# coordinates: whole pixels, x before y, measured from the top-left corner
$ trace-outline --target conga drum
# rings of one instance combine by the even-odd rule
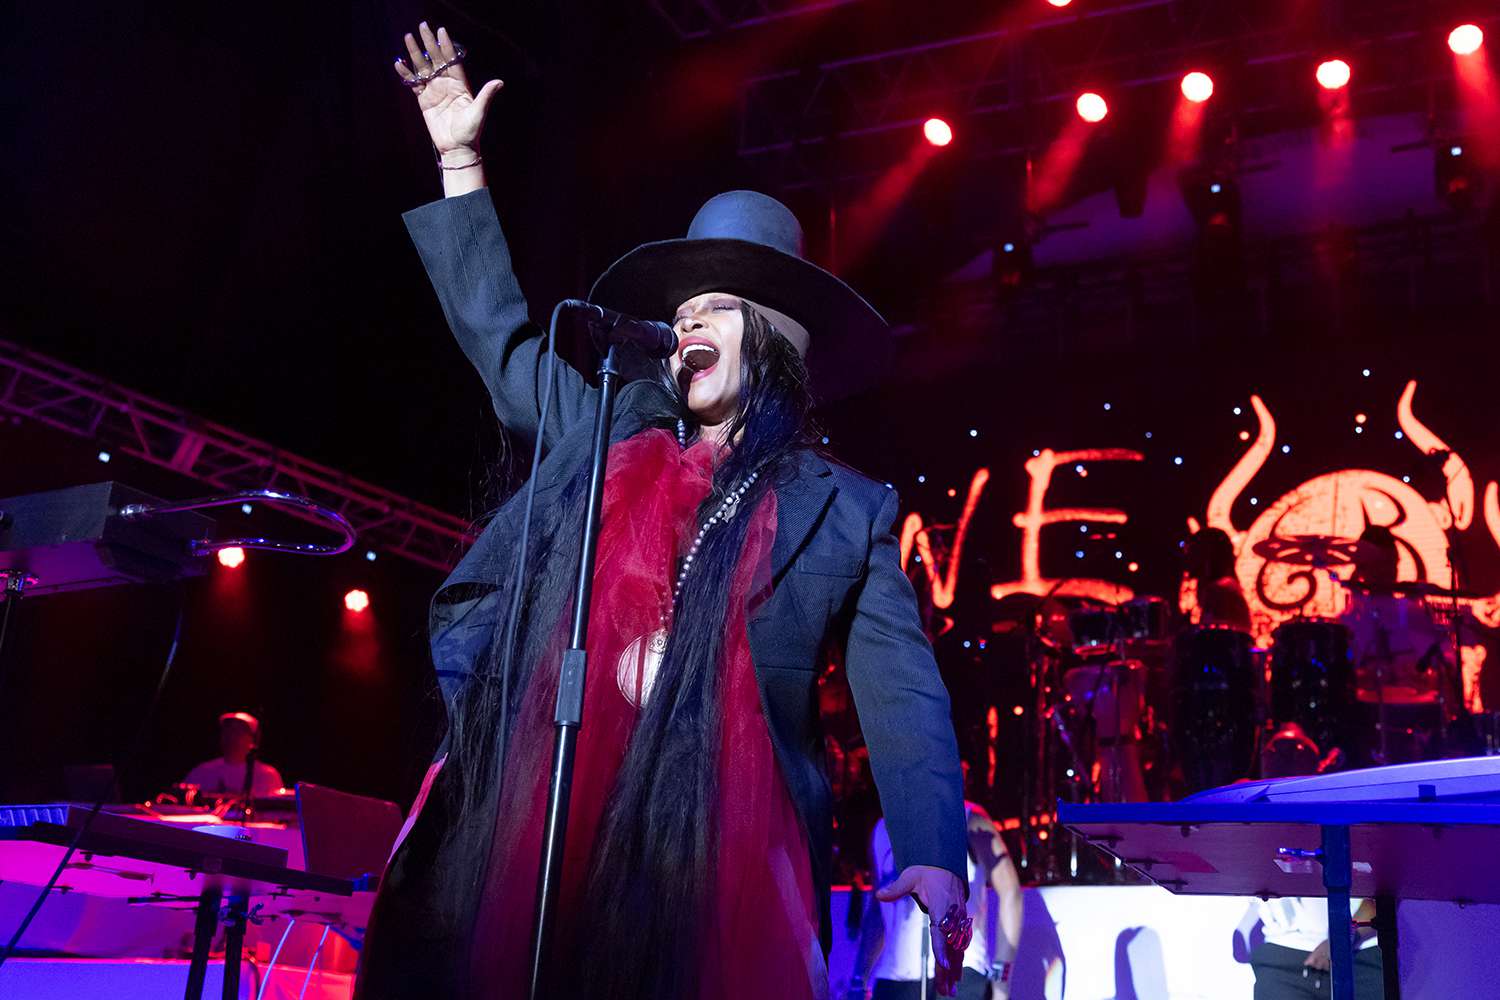
[[[1089,664],[1069,669],[1064,676],[1070,727],[1079,734],[1092,734],[1092,748],[1092,784],[1100,802],[1138,802],[1147,800],[1139,746],[1139,729],[1144,700],[1146,670],[1142,664],[1131,660]]]
[[[1271,714],[1278,726],[1296,722],[1326,755],[1333,747],[1341,747],[1353,760],[1365,760],[1368,740],[1362,740],[1349,631],[1341,622],[1319,619],[1297,619],[1283,624],[1274,631],[1271,659]]]

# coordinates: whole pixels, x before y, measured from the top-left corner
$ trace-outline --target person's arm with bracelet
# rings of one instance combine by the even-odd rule
[[[970,803],[968,826],[969,850],[989,886],[997,894],[998,906],[995,934],[990,946],[991,967],[988,974],[997,1000],[1004,1000],[1009,994],[1012,967],[1017,953],[1023,913],[1023,898],[1018,876],[994,820],[980,807]]]
[[[543,330],[532,321],[486,183],[479,143],[486,112],[502,83],[492,79],[474,96],[462,67],[463,53],[442,27],[434,34],[423,22],[420,42],[408,33],[405,43],[413,66],[397,60],[396,72],[414,93],[436,155],[446,197],[406,213],[404,219],[458,343],[485,382],[500,422],[527,445],[533,443],[541,414],[542,381],[549,365]],[[543,449],[549,448],[575,425],[591,418],[594,391],[570,365],[557,363]]]
[[[989,882],[999,900],[997,936],[991,954],[991,978],[997,1000],[1005,1000],[1010,994],[1010,984],[1020,939],[1024,908],[1022,890],[1015,867],[1001,841],[997,861],[990,869]],[[997,831],[995,839],[1000,840]]]
[[[470,90],[459,49],[442,26],[434,34],[425,20],[419,26],[420,41],[410,33],[405,34],[405,44],[412,64],[410,69],[401,59],[395,63],[396,72],[416,95],[442,174],[445,197],[456,197],[487,187],[479,143],[484,120],[490,102],[504,84],[498,79],[487,82],[476,95]]]

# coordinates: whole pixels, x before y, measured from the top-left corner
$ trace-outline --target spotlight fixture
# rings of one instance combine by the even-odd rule
[[[231,570],[239,568],[245,562],[246,556],[245,549],[238,547],[231,547],[217,551],[216,558],[220,565]]]
[[[1179,187],[1185,204],[1198,227],[1204,249],[1218,251],[1221,258],[1239,245],[1242,204],[1237,183],[1230,173],[1207,166],[1198,166],[1183,170],[1179,175]],[[1239,415],[1240,407],[1235,407],[1235,415]]]
[[[357,614],[365,612],[370,607],[370,598],[366,591],[359,589],[352,589],[345,594],[344,605],[347,610]]]
[[[1479,50],[1483,43],[1484,35],[1480,27],[1471,23],[1466,23],[1454,28],[1448,36],[1447,42],[1451,51],[1457,55],[1464,56],[1472,55]]]
[[[1086,122],[1093,124],[1103,121],[1108,114],[1108,105],[1102,96],[1094,92],[1085,92],[1078,97],[1075,103],[1077,114]]]
[[[1344,88],[1351,80],[1351,69],[1348,63],[1341,59],[1334,58],[1320,63],[1317,68],[1315,73],[1317,81],[1325,90],[1338,90]]]
[[[1006,236],[1000,239],[993,258],[992,276],[999,294],[1003,297],[1008,297],[1016,293],[1024,285],[1032,270],[1033,263],[1029,240],[1019,234]]]
[[[1444,200],[1454,212],[1464,212],[1472,208],[1484,181],[1484,174],[1476,168],[1469,153],[1467,142],[1458,139],[1437,143],[1434,149],[1434,186],[1436,195]]]
[[[1214,84],[1212,79],[1208,74],[1201,71],[1191,71],[1182,78],[1181,85],[1181,92],[1188,101],[1201,104],[1206,101],[1214,94]]]
[[[937,147],[945,147],[953,141],[954,135],[951,127],[943,118],[933,117],[925,121],[923,127],[923,134],[926,141],[931,145]]]

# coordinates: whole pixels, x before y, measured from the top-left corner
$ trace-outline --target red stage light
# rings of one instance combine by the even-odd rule
[[[1203,103],[1211,97],[1214,91],[1214,84],[1212,78],[1206,73],[1199,71],[1193,71],[1186,74],[1181,80],[1181,92],[1186,99],[1194,103]]]
[[[1339,90],[1349,83],[1351,76],[1351,70],[1349,64],[1341,59],[1332,59],[1320,63],[1316,70],[1316,79],[1323,88],[1330,90]]]
[[[363,589],[354,589],[345,594],[344,603],[347,610],[356,614],[365,612],[370,605],[369,595]]]
[[[230,569],[236,569],[244,563],[246,556],[244,548],[232,547],[219,550],[217,554],[217,559],[221,566]]]
[[[1050,5],[1059,8],[1067,7],[1073,0],[1046,0]]]
[[[1103,97],[1093,92],[1085,92],[1078,97],[1075,106],[1078,114],[1083,120],[1092,124],[1102,121],[1108,115],[1108,106]]]
[[[1474,24],[1463,24],[1453,29],[1448,36],[1448,46],[1455,54],[1467,56],[1476,52],[1482,46],[1484,37],[1482,29]]]
[[[953,131],[949,124],[941,118],[934,117],[926,120],[923,126],[923,134],[927,142],[934,146],[940,147],[947,146],[953,139]]]

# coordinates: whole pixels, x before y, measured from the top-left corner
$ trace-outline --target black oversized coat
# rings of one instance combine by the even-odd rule
[[[751,654],[776,759],[807,834],[827,947],[833,801],[825,773],[816,686],[825,638],[844,644],[846,668],[897,862],[942,867],[966,879],[966,839],[960,766],[946,693],[919,621],[914,592],[899,563],[899,546],[891,530],[899,505],[895,491],[805,451],[794,476],[777,487],[777,522],[772,554],[773,593],[748,625]],[[503,426],[522,440],[535,441],[545,357],[543,332],[531,321],[488,190],[427,204],[404,217],[459,345],[485,381]],[[430,618],[432,655],[447,704],[489,648],[504,612],[499,583],[511,570],[524,494],[522,490],[495,516],[435,597]],[[596,390],[561,362],[548,417],[535,504],[542,510],[588,460]],[[647,380],[625,384],[617,396],[614,441],[669,420],[675,409],[664,388]],[[398,944],[400,916],[378,908],[371,945],[378,949],[437,945],[421,932]],[[418,863],[402,845],[387,874],[388,883],[422,878]],[[361,996],[401,996],[399,992],[362,982]],[[409,842],[422,843],[421,819]]]

